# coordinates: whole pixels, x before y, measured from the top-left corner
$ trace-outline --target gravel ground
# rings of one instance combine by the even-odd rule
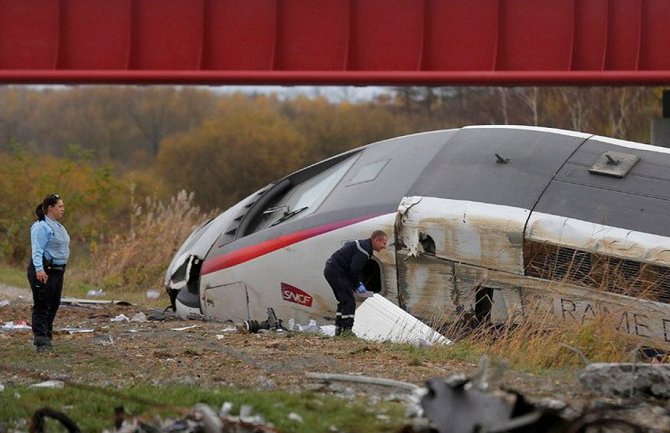
[[[206,387],[225,385],[240,387],[333,391],[339,389],[307,376],[307,373],[319,373],[361,375],[401,381],[422,386],[431,378],[445,378],[457,373],[474,375],[478,368],[477,364],[460,361],[437,362],[390,345],[349,338],[331,338],[307,333],[273,332],[247,334],[239,332],[232,324],[178,319],[162,310],[143,307],[104,304],[100,305],[62,305],[54,326],[59,330],[54,340],[55,351],[44,355],[33,352],[30,330],[0,330],[0,383],[6,387],[15,384],[26,384],[44,380],[45,375],[38,377],[30,372],[47,372],[47,376],[64,378],[76,383],[125,387],[139,383],[159,385],[188,384]],[[500,381],[492,385],[516,390],[535,403],[551,398],[564,402],[577,414],[599,397],[589,393],[579,383],[574,372],[554,372],[542,376],[507,369]],[[0,302],[7,300],[9,304],[0,307],[0,322],[30,321],[32,300],[28,290],[0,285]],[[338,384],[345,392],[389,393],[388,389],[350,383]],[[648,409],[641,416],[659,428],[666,422],[650,418]],[[112,321],[122,315],[129,319],[146,317],[146,321]],[[666,404],[656,402],[652,412],[657,413]]]

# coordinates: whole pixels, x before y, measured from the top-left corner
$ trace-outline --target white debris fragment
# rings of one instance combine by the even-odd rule
[[[299,414],[292,412],[287,415],[289,420],[301,423],[303,423],[303,419]]]
[[[195,412],[198,414],[200,419],[204,425],[204,432],[218,432],[223,431],[224,426],[223,422],[211,408],[207,405],[203,403],[197,403],[194,407]]]
[[[376,294],[367,299],[356,309],[353,331],[358,338],[374,341],[389,341],[398,343],[431,344],[451,344],[451,341],[380,295]]]
[[[129,320],[132,322],[146,322],[147,320],[147,319],[146,315],[142,312],[137,312],[139,313],[134,314],[132,318]]]
[[[297,324],[296,327],[297,327],[297,331],[302,332],[309,332],[318,333],[319,329],[319,326],[318,326],[316,321],[312,319],[307,325],[303,325]]]
[[[1,328],[3,329],[10,330],[27,330],[31,329],[31,327],[27,325],[25,321],[21,320],[16,322],[12,321],[4,323]]]
[[[0,301],[0,307],[2,307],[6,306],[10,304],[10,301],[8,300],[4,300]]]
[[[288,322],[287,330],[291,331],[302,332],[308,332],[317,333],[322,335],[331,337],[335,335],[335,325],[323,325],[319,326],[316,321],[312,319],[308,324],[304,325],[296,324],[295,319],[291,318]]]
[[[146,297],[150,299],[156,299],[160,296],[160,292],[158,290],[150,289],[146,291]]]
[[[220,411],[220,415],[223,416],[228,416],[230,413],[233,407],[233,403],[228,401],[227,401],[223,403],[221,408]]]
[[[277,387],[276,383],[270,378],[267,377],[263,375],[260,375],[257,380],[258,386],[261,389],[267,390],[268,389],[273,389]]]
[[[320,333],[325,336],[331,337],[335,336],[335,325],[322,325],[320,328]]]
[[[92,297],[98,297],[103,296],[106,294],[103,289],[100,289],[96,290],[92,289],[87,292],[87,296]]]
[[[187,326],[178,328],[170,328],[174,331],[182,331],[190,329],[197,327],[197,325],[189,325],[191,326]]]
[[[109,320],[112,322],[118,322],[125,321],[129,321],[129,318],[123,314],[121,314]]]
[[[63,388],[64,386],[64,382],[57,380],[50,380],[36,384],[31,385],[31,387],[36,388]]]
[[[77,333],[91,333],[96,331],[93,329],[86,328],[68,327],[64,327],[58,329],[59,332],[63,332],[67,333],[71,335]]]

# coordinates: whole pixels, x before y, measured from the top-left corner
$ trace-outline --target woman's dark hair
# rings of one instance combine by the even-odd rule
[[[44,220],[48,209],[48,207],[56,205],[61,198],[58,194],[50,194],[44,198],[43,202],[37,206],[35,212],[37,216],[38,220]]]
[[[44,212],[42,203],[41,203],[36,207],[35,211],[36,217],[37,215],[37,220],[43,221],[45,218],[45,214]]]

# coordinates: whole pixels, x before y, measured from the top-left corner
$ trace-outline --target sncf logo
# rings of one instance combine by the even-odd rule
[[[313,297],[307,293],[295,287],[288,284],[281,282],[281,295],[284,300],[306,306],[311,308]]]

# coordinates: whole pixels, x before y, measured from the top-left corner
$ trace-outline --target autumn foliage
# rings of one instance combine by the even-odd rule
[[[222,93],[210,88],[190,87],[83,86],[62,88],[0,87],[0,244],[0,262],[23,266],[29,257],[29,230],[35,206],[46,194],[57,192],[65,198],[66,224],[73,240],[73,264],[81,270],[81,277],[108,285],[158,285],[175,248],[194,226],[270,182],[307,165],[364,144],[413,132],[458,127],[470,124],[527,124],[578,130],[644,142],[649,140],[649,119],[659,115],[661,91],[655,88],[438,88],[408,87],[389,89],[371,100],[334,102],[318,95],[283,98],[273,94]],[[83,269],[97,268],[96,275]]]

